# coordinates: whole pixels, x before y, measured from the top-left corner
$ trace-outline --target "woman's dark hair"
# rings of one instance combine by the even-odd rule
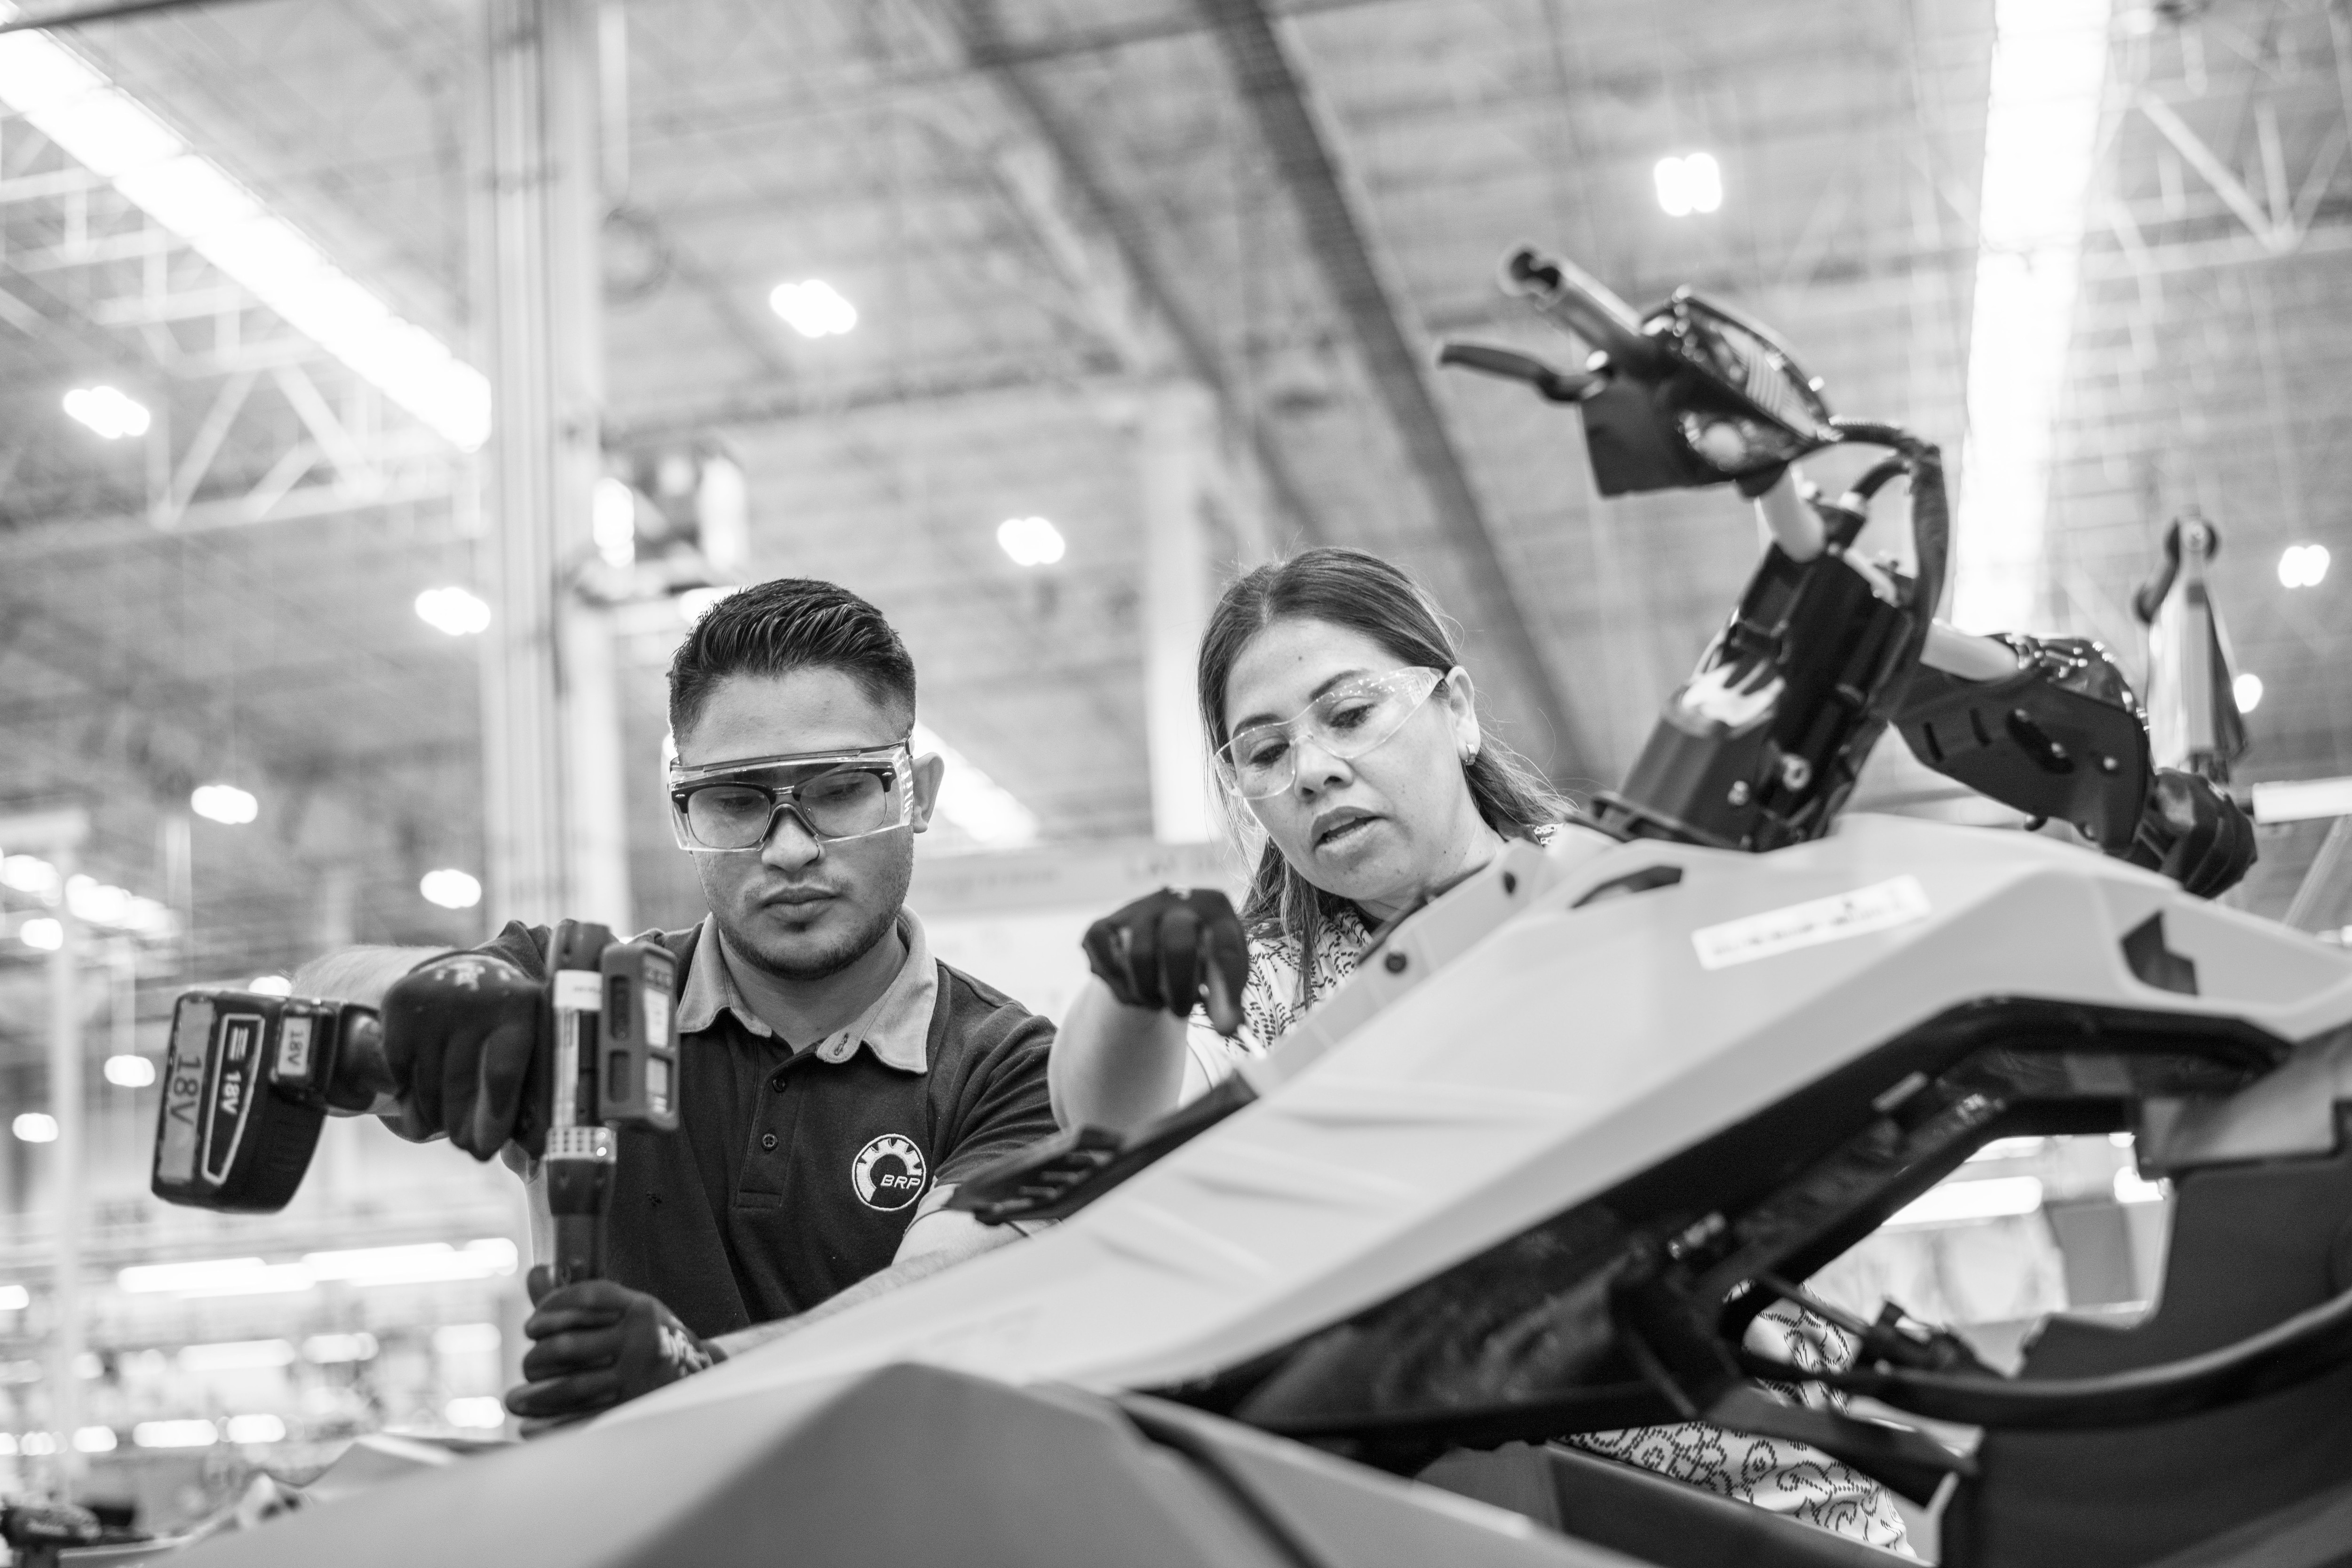
[[[1354,630],[1373,640],[1403,666],[1447,670],[1461,663],[1443,615],[1432,598],[1400,569],[1375,554],[1348,547],[1318,547],[1250,572],[1229,586],[1212,614],[1202,642],[1197,673],[1198,700],[1212,757],[1229,741],[1224,712],[1227,681],[1245,645],[1265,627],[1283,619],[1314,619]],[[1469,790],[1484,821],[1506,838],[1528,838],[1538,826],[1574,816],[1575,809],[1527,760],[1488,737],[1465,767]],[[1317,933],[1325,920],[1351,906],[1349,900],[1315,887],[1268,842],[1255,868],[1242,919],[1253,934],[1277,928],[1301,943],[1301,1003],[1311,991]],[[1241,827],[1236,801],[1224,795],[1229,819]]]
[[[669,715],[672,735],[683,738],[698,719],[719,682],[732,675],[780,676],[802,668],[834,668],[850,678],[879,706],[902,705],[911,722],[916,702],[916,673],[904,644],[877,607],[844,587],[819,580],[784,577],[739,590],[722,598],[701,616],[676,652],[669,670]]]

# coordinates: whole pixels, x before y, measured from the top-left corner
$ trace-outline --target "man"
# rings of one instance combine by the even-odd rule
[[[901,641],[873,605],[833,584],[788,578],[736,592],[707,613],[677,652],[670,671],[673,827],[700,872],[710,914],[697,927],[659,936],[678,960],[679,1131],[620,1135],[604,1279],[553,1289],[534,1268],[525,1383],[507,1401],[526,1420],[578,1416],[640,1394],[807,1321],[1011,1240],[942,1205],[961,1179],[1054,1130],[1045,1073],[1053,1027],[1000,994],[929,956],[921,926],[905,908],[913,843],[934,808],[944,763],[910,755],[916,673]],[[443,1135],[481,1160],[496,1152],[535,1179],[540,1131],[520,1113],[542,1016],[548,932],[511,923],[488,945],[463,954],[365,949],[320,961],[298,978],[298,990],[359,999],[381,994],[386,1055],[402,1090],[394,1129],[412,1138]],[[545,1237],[545,1201],[533,1180],[534,1230]]]

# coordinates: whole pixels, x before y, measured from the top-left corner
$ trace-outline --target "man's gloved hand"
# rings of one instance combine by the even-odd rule
[[[658,1299],[607,1280],[588,1280],[554,1289],[546,1266],[533,1267],[526,1282],[536,1309],[523,1329],[534,1342],[521,1364],[527,1383],[506,1394],[507,1408],[525,1421],[563,1420],[592,1415],[707,1369],[726,1357],[723,1349],[693,1334]]]
[[[529,1094],[535,1074],[546,1071],[540,1039],[545,1010],[545,985],[501,957],[462,952],[428,961],[388,986],[381,1004],[384,1055],[405,1114],[400,1131],[414,1138],[446,1132],[455,1145],[485,1161],[515,1138],[533,1158],[543,1152],[544,1129],[523,1110],[546,1097]]]
[[[1213,889],[1164,889],[1134,901],[1090,926],[1082,942],[1092,971],[1123,1005],[1165,1010],[1181,1019],[1189,1018],[1195,1005],[1205,1002],[1213,1026],[1229,1037],[1238,1032],[1243,1022],[1239,1000],[1248,973],[1247,946],[1239,919],[1226,896]]]
[[[2256,862],[2258,852],[2252,823],[2236,803],[2200,775],[2171,770],[2160,770],[2126,859],[2174,879],[2193,895],[2210,899],[2235,885]]]

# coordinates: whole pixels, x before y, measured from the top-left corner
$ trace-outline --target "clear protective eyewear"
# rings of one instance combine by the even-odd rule
[[[1452,673],[1425,668],[1406,668],[1380,675],[1352,679],[1326,692],[1288,720],[1249,726],[1237,732],[1217,753],[1217,768],[1225,784],[1244,800],[1260,800],[1284,793],[1296,782],[1300,742],[1310,740],[1325,754],[1347,762],[1361,757],[1392,738]]]
[[[854,839],[911,826],[911,753],[903,742],[855,752],[782,755],[736,760],[694,768],[671,765],[669,785],[674,834],[680,847],[694,853],[755,852],[766,844],[779,819],[789,813],[810,837],[822,844]]]

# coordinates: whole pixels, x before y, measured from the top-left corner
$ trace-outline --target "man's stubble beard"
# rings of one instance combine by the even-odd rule
[[[724,900],[709,899],[721,931],[731,949],[778,979],[803,984],[824,980],[856,963],[894,928],[911,882],[912,857],[910,844],[908,854],[884,871],[877,868],[877,876],[886,898],[856,929],[816,952],[782,953],[735,924],[730,916],[721,911]]]

